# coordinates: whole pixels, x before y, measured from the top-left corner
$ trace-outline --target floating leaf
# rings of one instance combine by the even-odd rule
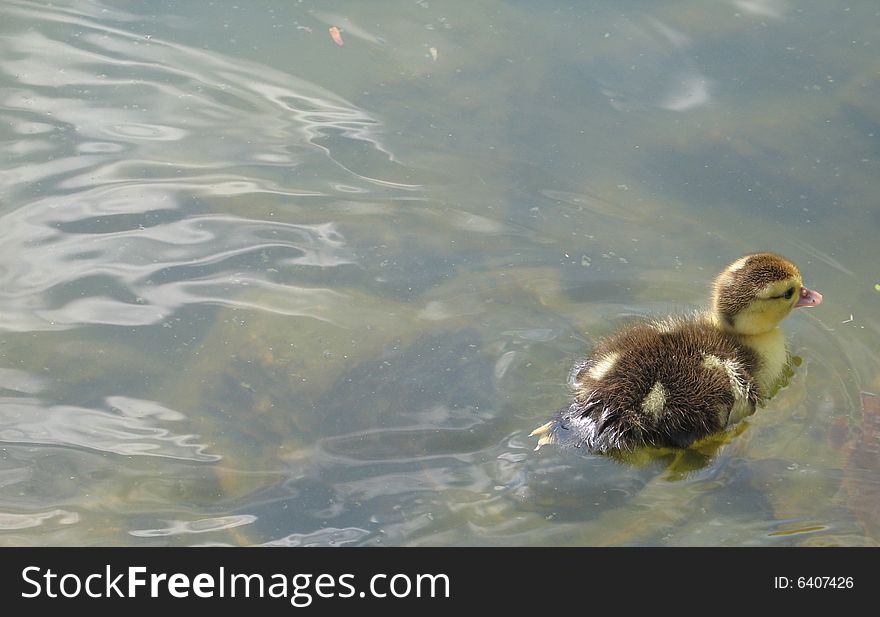
[[[335,26],[329,27],[329,33],[333,41],[339,46],[343,46],[344,44],[339,28]]]

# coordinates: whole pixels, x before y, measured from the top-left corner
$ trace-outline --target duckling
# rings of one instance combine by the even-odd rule
[[[699,439],[727,428],[754,412],[756,406],[766,398],[783,375],[787,362],[785,339],[778,325],[795,307],[817,306],[824,296],[803,286],[800,272],[794,264],[778,254],[763,252],[743,256],[730,264],[715,278],[709,310],[688,317],[676,316],[630,325],[601,341],[588,359],[574,368],[574,399],[551,420],[530,433],[539,438],[536,449],[546,444],[572,445],[602,454],[633,450],[642,446],[685,447]]]

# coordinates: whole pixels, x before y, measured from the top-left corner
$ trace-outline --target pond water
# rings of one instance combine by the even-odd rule
[[[0,545],[880,545],[880,209],[880,10],[875,3],[771,0],[558,2],[431,0],[374,3],[349,0],[202,3],[64,0],[52,4],[7,0],[0,11]],[[730,260],[757,249],[779,251],[800,265],[806,285],[825,294],[823,305],[785,320],[790,350],[803,360],[787,386],[718,447],[630,464],[534,444],[528,433],[568,399],[568,371],[596,341],[628,317],[690,310],[704,302],[713,275]]]

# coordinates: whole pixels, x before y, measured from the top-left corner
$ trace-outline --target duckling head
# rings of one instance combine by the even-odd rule
[[[764,252],[747,255],[731,263],[715,280],[712,298],[712,314],[715,322],[725,329],[740,335],[759,335],[772,331],[795,307],[816,306],[822,301],[823,295],[803,286],[800,271],[793,263],[781,256],[773,253]]]

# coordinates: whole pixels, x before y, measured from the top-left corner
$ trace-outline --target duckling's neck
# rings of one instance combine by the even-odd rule
[[[709,313],[708,318],[716,327],[734,334],[742,344],[747,346],[755,352],[759,359],[760,363],[755,377],[758,383],[762,396],[767,396],[774,389],[781,378],[785,367],[788,361],[788,356],[783,332],[778,326],[764,333],[748,335],[736,332],[724,326],[723,320],[713,313]]]
[[[756,376],[762,396],[766,396],[773,391],[783,374],[784,369],[788,361],[784,335],[781,329],[777,327],[768,332],[755,335],[739,335],[740,341],[755,351],[761,362]]]

